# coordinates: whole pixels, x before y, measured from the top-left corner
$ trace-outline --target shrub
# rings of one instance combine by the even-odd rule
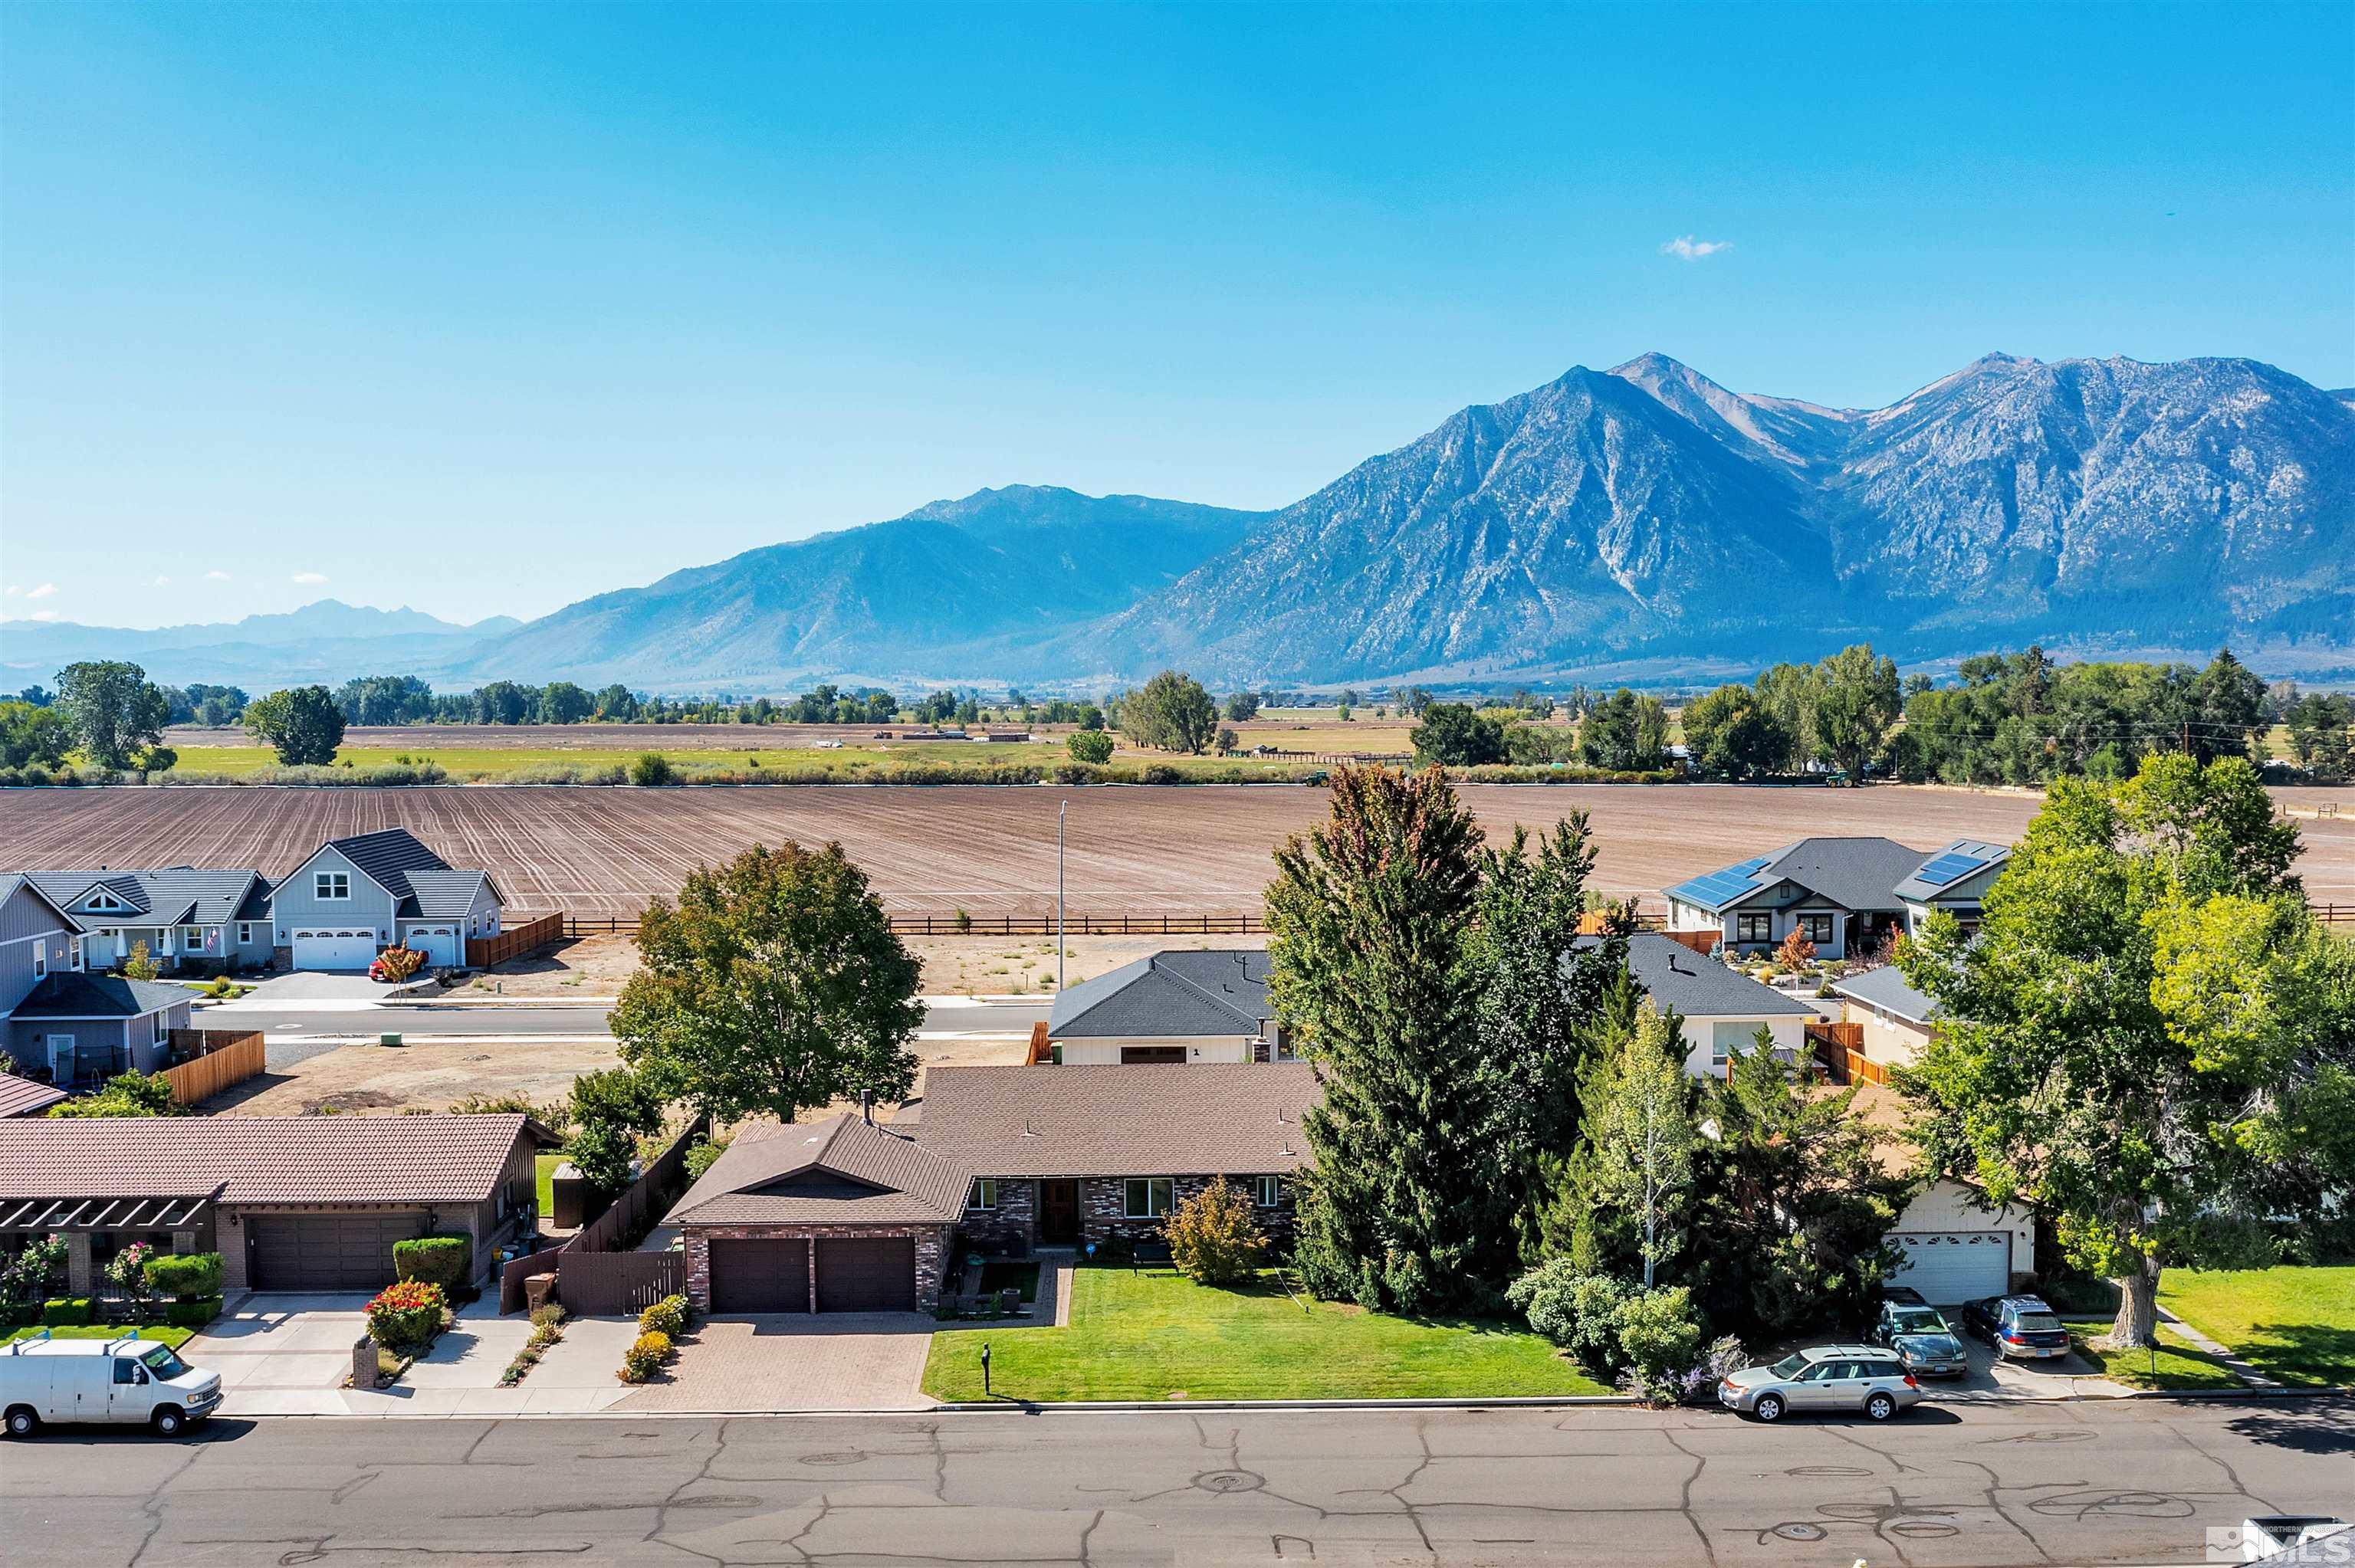
[[[660,1335],[674,1340],[685,1333],[687,1322],[688,1304],[685,1296],[672,1295],[659,1300],[643,1310],[638,1319],[642,1333]]]
[[[1165,1233],[1175,1267],[1195,1282],[1214,1287],[1239,1283],[1252,1277],[1267,1246],[1251,1202],[1241,1189],[1221,1178],[1177,1203],[1166,1223]]]
[[[641,1334],[625,1353],[623,1366],[617,1374],[621,1381],[630,1383],[641,1383],[648,1380],[672,1355],[672,1342],[666,1335],[657,1332],[646,1332]]]
[[[730,1141],[725,1139],[698,1141],[687,1150],[683,1162],[689,1181],[699,1180],[726,1150]]]
[[[419,1281],[440,1287],[447,1294],[472,1277],[472,1238],[464,1234],[435,1234],[397,1242],[392,1249],[397,1278],[405,1281]]]
[[[103,1272],[106,1282],[134,1306],[144,1304],[150,1294],[145,1274],[146,1265],[158,1255],[151,1243],[133,1242],[124,1247],[108,1261]]]
[[[44,1326],[56,1327],[86,1326],[93,1320],[93,1303],[91,1297],[51,1298],[43,1303],[39,1319]]]
[[[66,1280],[69,1266],[69,1246],[63,1235],[53,1233],[28,1240],[13,1263],[0,1273],[0,1296],[28,1303],[47,1299],[51,1290]]]
[[[1681,1375],[1696,1362],[1705,1336],[1687,1287],[1675,1286],[1631,1295],[1617,1314],[1616,1323],[1621,1353],[1631,1379],[1646,1396],[1657,1401],[1672,1401],[1682,1397]]]
[[[1569,1258],[1555,1258],[1515,1280],[1506,1290],[1508,1303],[1525,1314],[1532,1330],[1564,1348],[1585,1363],[1608,1371],[1622,1365],[1616,1325],[1619,1313],[1630,1294],[1630,1287],[1612,1277],[1581,1272]]]
[[[150,1291],[181,1300],[214,1297],[221,1291],[224,1262],[218,1252],[183,1255],[163,1255],[149,1258],[144,1264],[144,1281]]]
[[[195,1329],[205,1326],[219,1314],[223,1307],[223,1297],[217,1295],[181,1298],[164,1304],[163,1314],[165,1321],[173,1326]]]
[[[439,1286],[421,1280],[403,1280],[385,1288],[366,1306],[365,1313],[371,1336],[381,1345],[397,1349],[423,1345],[438,1331],[446,1303],[445,1294]]]
[[[560,1304],[550,1302],[532,1311],[529,1319],[536,1329],[560,1328],[568,1315],[566,1309]]]
[[[147,1117],[180,1114],[183,1108],[178,1105],[169,1082],[160,1075],[149,1075],[133,1070],[111,1077],[98,1093],[51,1106],[47,1114],[54,1118],[97,1118]]]
[[[1073,760],[1080,763],[1100,766],[1109,762],[1115,747],[1111,736],[1101,731],[1080,731],[1066,737],[1067,751]]]
[[[379,952],[370,967],[370,978],[386,982],[397,983],[413,978],[423,967],[426,956],[421,951],[402,946],[387,947]]]
[[[130,951],[120,967],[125,978],[136,980],[155,980],[161,972],[161,962],[144,941],[134,941]]]
[[[1165,764],[1148,764],[1142,769],[1141,781],[1148,785],[1170,785],[1183,783],[1185,776],[1178,768]]]
[[[643,787],[652,787],[670,784],[674,779],[674,771],[669,760],[657,752],[644,752],[634,758],[629,766],[630,783]]]

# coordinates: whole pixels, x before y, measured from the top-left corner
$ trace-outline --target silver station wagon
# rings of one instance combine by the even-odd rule
[[[1868,1344],[1819,1346],[1796,1351],[1771,1365],[1750,1368],[1724,1377],[1719,1388],[1720,1404],[1766,1423],[1777,1422],[1789,1413],[1806,1411],[1859,1413],[1875,1421],[1886,1420],[1923,1399],[1921,1387],[1892,1350]]]

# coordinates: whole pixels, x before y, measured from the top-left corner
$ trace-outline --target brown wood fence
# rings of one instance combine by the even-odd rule
[[[175,1055],[194,1053],[193,1058],[165,1069],[161,1075],[171,1086],[176,1104],[192,1105],[263,1073],[266,1066],[265,1042],[261,1033],[189,1029],[170,1031],[169,1042]]]
[[[535,917],[520,926],[513,927],[489,938],[468,938],[466,943],[466,964],[472,968],[486,968],[537,950],[566,936],[567,919],[561,913],[549,913]]]
[[[1823,1063],[1836,1082],[1887,1085],[1890,1077],[1886,1066],[1869,1058],[1862,1051],[1863,1027],[1859,1022],[1808,1022],[1803,1028],[1817,1059]]]
[[[500,1272],[500,1309],[503,1314],[521,1310],[527,1302],[524,1282],[534,1275],[553,1272],[559,1276],[557,1298],[571,1312],[581,1316],[638,1311],[664,1295],[684,1292],[683,1255],[629,1251],[636,1237],[655,1224],[689,1185],[684,1161],[689,1147],[707,1133],[707,1124],[698,1119],[683,1131],[596,1220],[560,1245],[511,1261]],[[667,1280],[669,1287],[626,1306],[618,1304]],[[662,1265],[665,1258],[680,1259],[674,1266]],[[605,1262],[611,1259],[637,1259],[643,1262]]]

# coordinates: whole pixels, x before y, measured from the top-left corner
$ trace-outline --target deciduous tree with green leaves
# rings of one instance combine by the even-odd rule
[[[146,679],[143,667],[123,661],[80,662],[61,670],[56,706],[72,730],[77,747],[95,766],[116,769],[133,767],[151,749],[161,752],[162,729],[168,720],[171,704],[164,692]]]
[[[1894,660],[1883,656],[1876,657],[1869,644],[1849,647],[1820,662],[1813,692],[1812,729],[1825,757],[1842,771],[1851,784],[1862,782],[1865,767],[1876,756],[1902,712],[1900,682]]]
[[[332,694],[323,685],[313,685],[279,691],[249,705],[244,715],[244,726],[258,738],[274,748],[281,763],[290,766],[326,766],[333,763],[346,730],[344,713]]]
[[[2073,1262],[2117,1281],[2123,1296],[2111,1340],[2123,1348],[2153,1343],[2158,1281],[2168,1266],[2220,1266],[2265,1261],[2273,1251],[2265,1219],[2318,1216],[2355,1181],[2355,954],[2316,927],[2292,869],[2299,844],[2244,758],[2152,757],[2123,785],[2060,779],[1985,901],[1975,936],[1941,914],[1900,955],[1907,979],[1935,1000],[1945,1022],[1899,1085],[1916,1105],[1915,1135],[1934,1170],[1976,1180],[1994,1201],[2024,1195],[2044,1209]]]
[[[1657,1266],[1683,1245],[1679,1223],[1690,1201],[1697,1135],[1691,1111],[1692,1086],[1671,1046],[1672,1032],[1648,996],[1638,1006],[1635,1028],[1604,1074],[1587,1106],[1585,1126],[1593,1153],[1585,1192],[1590,1202],[1626,1214],[1634,1224],[1645,1290],[1655,1287]]]
[[[1423,708],[1419,724],[1411,731],[1410,738],[1418,762],[1453,767],[1471,767],[1502,762],[1506,757],[1505,726],[1498,720],[1485,716],[1469,704],[1431,703]]]
[[[1182,672],[1165,669],[1122,703],[1121,727],[1135,745],[1196,755],[1209,747],[1218,729],[1218,708],[1205,687]]]
[[[917,996],[921,967],[894,933],[863,872],[834,842],[812,852],[789,840],[775,850],[758,845],[722,865],[691,872],[676,904],[656,897],[643,914],[636,940],[643,964],[624,986],[610,1022],[623,1055],[664,1097],[688,1100],[722,1121],[762,1112],[789,1122],[805,1111],[864,1094],[896,1103],[911,1092],[918,1062],[909,1044],[924,1013]]]

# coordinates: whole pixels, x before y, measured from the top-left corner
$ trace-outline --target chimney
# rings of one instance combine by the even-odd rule
[[[871,1111],[872,1099],[871,1091],[862,1090],[860,1096],[860,1110],[862,1121],[871,1127],[873,1124]]]

